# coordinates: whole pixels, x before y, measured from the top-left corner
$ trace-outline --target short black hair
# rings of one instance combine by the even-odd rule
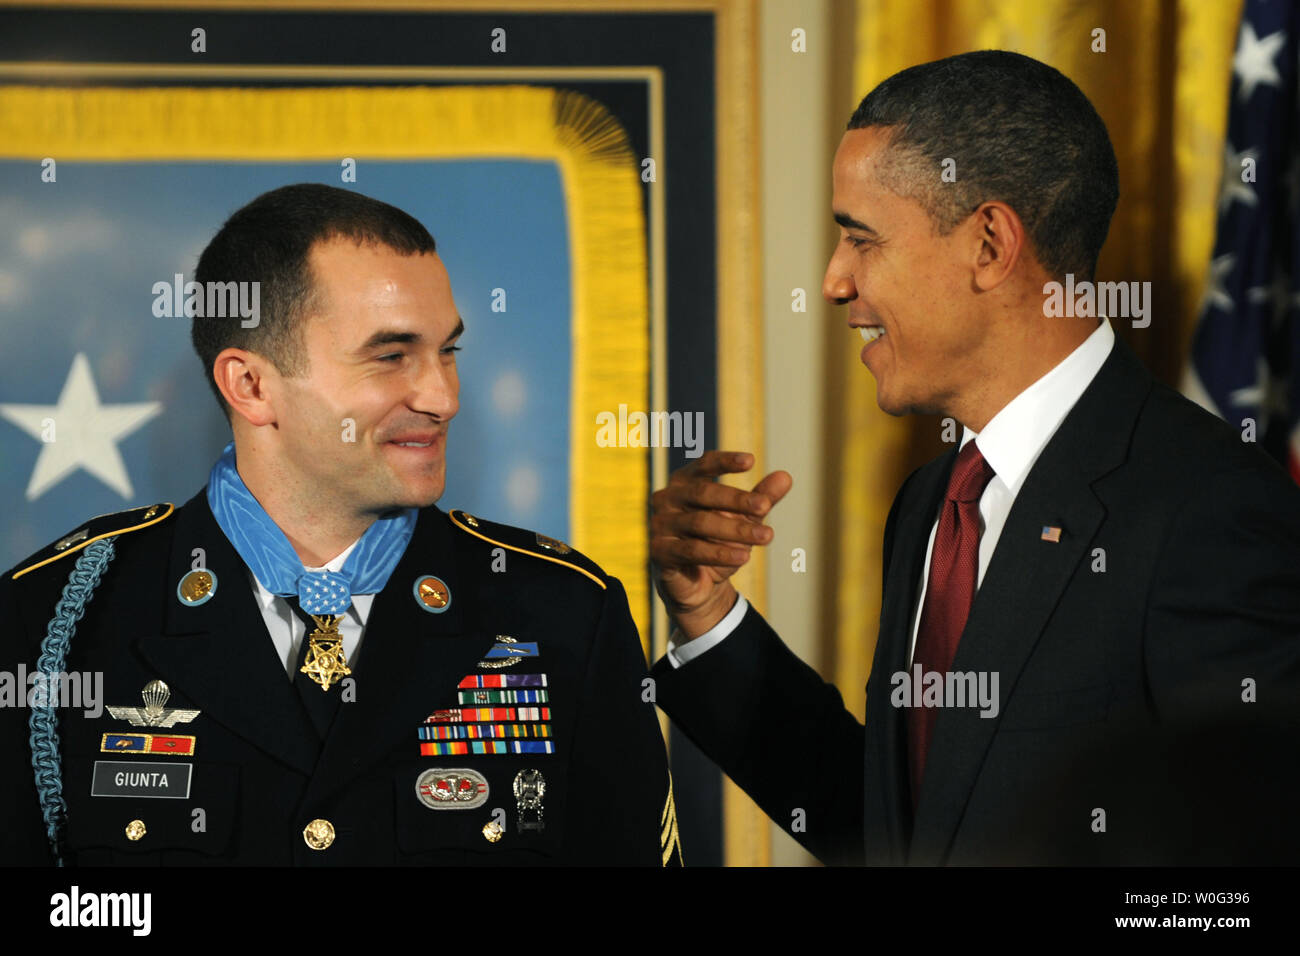
[[[206,290],[208,282],[259,282],[259,322],[246,329],[237,315],[226,318],[194,316],[190,336],[212,389],[228,418],[231,412],[215,381],[212,363],[223,349],[234,347],[258,353],[268,359],[281,374],[295,377],[308,371],[301,330],[302,320],[315,303],[315,290],[309,262],[310,251],[317,242],[339,238],[388,247],[403,255],[436,252],[435,239],[418,220],[396,207],[355,192],[321,184],[307,183],[283,186],[258,196],[231,216],[202,251],[195,272],[195,281]]]
[[[877,127],[892,130],[888,156],[881,170],[882,186],[921,203],[942,235],[951,231],[985,201],[1000,200],[1014,208],[1024,224],[1038,260],[1050,275],[1092,278],[1119,195],[1118,167],[1106,126],[1083,92],[1068,77],[1044,63],[1010,51],[989,50],[966,53],[905,69],[883,81],[862,100],[847,125],[850,130]],[[955,182],[942,182],[943,160],[955,160]]]

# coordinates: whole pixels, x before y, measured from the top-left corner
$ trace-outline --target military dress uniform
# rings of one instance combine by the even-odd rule
[[[681,864],[668,764],[636,631],[621,584],[564,543],[455,511],[422,508],[402,557],[372,605],[354,672],[322,693],[341,695],[326,726],[320,729],[274,650],[243,563],[201,493],[178,510],[167,504],[100,516],[0,577],[0,671],[50,671],[62,638],[63,673],[103,674],[103,714],[88,717],[82,707],[0,707],[0,751],[13,771],[0,794],[0,864],[136,865],[440,865]],[[80,621],[70,607],[85,600]]]

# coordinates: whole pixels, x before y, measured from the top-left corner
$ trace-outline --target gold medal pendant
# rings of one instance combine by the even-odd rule
[[[301,671],[327,691],[329,687],[351,673],[342,649],[342,637],[337,628],[342,616],[314,614],[310,616],[317,627],[308,637],[309,645]]]

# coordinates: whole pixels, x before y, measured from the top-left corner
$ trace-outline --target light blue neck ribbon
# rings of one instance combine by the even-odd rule
[[[233,442],[228,444],[211,470],[206,494],[213,516],[233,547],[265,588],[280,597],[298,596],[302,609],[310,614],[344,614],[352,602],[352,593],[371,594],[382,591],[402,555],[413,532],[418,512],[413,507],[377,519],[363,534],[339,572],[307,572],[289,540],[247,488],[237,470]]]

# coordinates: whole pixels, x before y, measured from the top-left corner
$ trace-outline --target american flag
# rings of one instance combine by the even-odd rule
[[[1183,392],[1249,435],[1249,419],[1253,420],[1255,440],[1300,482],[1300,292],[1300,126],[1297,67],[1300,36],[1300,5],[1276,0],[1245,0],[1234,60],[1215,245]]]

